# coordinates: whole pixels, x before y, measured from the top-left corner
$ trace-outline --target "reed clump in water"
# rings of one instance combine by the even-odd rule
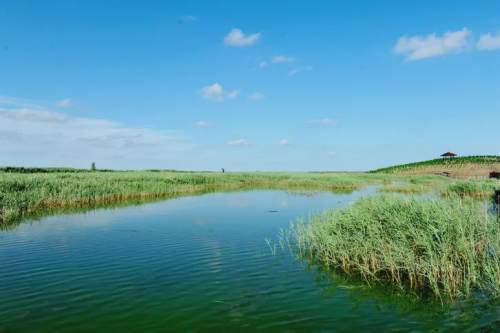
[[[451,299],[470,295],[477,290],[489,296],[496,297],[500,296],[500,224],[478,203],[470,200],[448,199],[428,199],[406,198],[385,195],[363,199],[344,209],[330,211],[312,217],[310,223],[299,223],[292,226],[287,237],[291,239],[292,245],[299,253],[327,266],[364,279],[367,283],[389,281],[404,289],[410,288],[424,295],[434,295],[441,299]]]

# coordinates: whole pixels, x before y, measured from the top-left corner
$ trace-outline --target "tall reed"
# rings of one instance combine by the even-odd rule
[[[480,203],[469,200],[450,199],[422,199],[385,195],[375,197],[365,198],[344,209],[330,211],[312,217],[309,223],[300,222],[292,226],[288,235],[298,253],[324,265],[364,279],[368,283],[388,281],[404,289],[410,288],[424,295],[433,295],[444,300],[467,296],[477,290],[489,296],[496,297],[500,296],[500,225],[495,219]]]
[[[496,189],[500,189],[500,181],[496,180],[469,180],[467,181],[457,181],[451,184],[443,190],[443,194],[446,196],[450,196],[457,195],[461,197],[487,198],[492,197]]]

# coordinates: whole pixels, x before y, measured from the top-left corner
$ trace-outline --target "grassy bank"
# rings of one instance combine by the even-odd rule
[[[293,226],[288,237],[299,252],[324,265],[361,278],[369,283],[385,281],[393,283],[404,289],[410,288],[424,295],[433,295],[445,299],[468,296],[475,291],[480,291],[486,295],[496,297],[500,296],[500,226],[493,216],[487,213],[484,207],[475,201],[454,199],[409,199],[393,196],[378,196],[361,200],[346,209],[331,211],[312,217],[310,223],[299,223]]]
[[[10,223],[27,216],[32,216],[46,212],[54,212],[77,207],[91,207],[120,202],[155,199],[213,190],[256,188],[283,189],[313,189],[335,191],[348,191],[358,189],[368,184],[383,182],[388,176],[350,173],[248,173],[193,173],[160,171],[98,172],[52,172],[25,171],[11,172],[0,172],[0,223]]]
[[[464,156],[466,157],[441,158],[430,160],[393,166],[392,166],[371,171],[373,173],[400,174],[406,175],[419,174],[445,174],[454,177],[487,177],[491,171],[500,171],[500,156]]]
[[[416,175],[411,176],[406,176],[392,177],[391,182],[386,182],[383,186],[379,188],[379,192],[410,194],[435,193],[447,197],[457,196],[463,198],[468,197],[483,200],[488,199],[493,197],[495,190],[500,190],[500,180],[492,179],[478,179],[458,180],[447,177],[436,176],[432,175]]]
[[[385,184],[379,190],[380,192],[401,193],[406,194],[410,194],[425,193],[433,191],[439,192],[444,190],[452,181],[450,178],[441,176],[431,175],[395,176],[391,177],[392,181]]]
[[[74,208],[86,208],[131,201],[152,200],[209,191],[258,188],[263,189],[297,189],[335,191],[352,191],[370,184],[379,184],[382,192],[419,193],[434,191],[449,195],[457,194],[463,196],[486,197],[492,194],[494,188],[500,181],[475,181],[453,182],[450,178],[430,175],[405,176],[385,174],[357,173],[282,173],[262,172],[240,173],[183,172],[151,170],[147,171],[102,171],[92,172],[88,170],[70,169],[5,168],[0,173],[0,224],[12,223],[25,217],[48,213],[53,213]]]

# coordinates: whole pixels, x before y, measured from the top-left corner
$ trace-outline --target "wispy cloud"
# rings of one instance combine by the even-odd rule
[[[290,63],[295,61],[296,60],[292,57],[291,57],[284,55],[278,55],[271,58],[271,63],[276,63],[274,64],[283,63]]]
[[[118,165],[123,162],[132,165],[141,158],[145,165],[158,165],[164,163],[176,161],[175,157],[178,152],[191,149],[192,145],[187,138],[174,131],[157,130],[134,126],[130,126],[117,122],[103,119],[76,117],[60,112],[53,111],[41,105],[34,105],[27,107],[21,99],[17,104],[15,99],[0,99],[0,164],[29,164],[36,165],[45,164],[50,165],[59,164],[80,165],[93,161],[107,161],[109,165]]]
[[[294,76],[302,72],[312,71],[313,69],[313,67],[311,66],[302,66],[304,67],[299,67],[289,70],[288,75],[290,76]]]
[[[0,108],[0,118],[21,121],[34,122],[57,123],[63,123],[68,121],[69,117],[66,115],[61,113],[44,110],[37,109],[23,108],[10,109]]]
[[[264,69],[274,65],[285,64],[289,65],[285,67],[288,69],[288,76],[294,76],[298,74],[303,72],[312,71],[313,67],[309,65],[305,65],[301,66],[296,63],[296,59],[293,57],[285,55],[277,55],[272,57],[268,60],[261,60],[259,63],[259,68]]]
[[[248,140],[242,138],[238,139],[232,140],[226,143],[230,146],[238,147],[242,146],[246,146],[250,145],[250,142]]]
[[[478,41],[476,46],[478,50],[485,51],[497,50],[500,49],[500,31],[499,31],[495,34],[487,33],[481,35],[479,41]]]
[[[261,33],[255,33],[247,35],[240,29],[234,28],[225,36],[224,40],[224,44],[229,46],[240,47],[244,47],[251,46],[257,43],[261,37]]]
[[[0,107],[5,107],[26,108],[38,110],[44,110],[46,109],[46,105],[51,104],[44,101],[40,101],[22,98],[18,98],[7,96],[0,96]]]
[[[68,108],[72,106],[72,100],[69,98],[64,98],[66,99],[62,99],[55,102],[56,106],[60,108]]]
[[[208,128],[213,127],[213,123],[208,121],[202,120],[195,122],[195,126],[199,128]]]
[[[258,101],[264,99],[264,97],[265,97],[263,93],[257,91],[252,93],[251,93],[248,97],[249,100],[254,101]]]
[[[319,119],[313,119],[308,121],[308,123],[313,124],[321,125],[326,126],[332,126],[337,124],[337,121],[333,119],[329,118],[323,118]]]
[[[469,39],[471,32],[466,28],[456,31],[448,31],[441,35],[437,35],[436,33],[432,33],[426,36],[401,36],[394,47],[394,53],[405,56],[407,61],[411,61],[420,60],[432,57],[442,56],[461,52],[465,50],[470,46]]]
[[[282,146],[286,146],[289,145],[289,140],[287,139],[281,139],[278,144]]]
[[[214,84],[207,86],[203,87],[201,90],[201,94],[202,98],[213,101],[220,102],[221,102],[227,99],[233,99],[239,96],[239,90],[234,90],[228,91],[224,89],[222,85],[218,83],[214,83]]]
[[[263,69],[273,64],[293,63],[294,61],[295,63],[295,59],[292,57],[284,55],[277,55],[272,57],[268,60],[263,60],[259,62],[259,67]]]

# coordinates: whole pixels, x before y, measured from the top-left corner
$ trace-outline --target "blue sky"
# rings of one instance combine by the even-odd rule
[[[125,1],[2,1],[0,8],[0,165],[59,166],[88,167],[93,160],[100,167],[125,169],[162,168],[214,170],[224,167],[229,170],[362,170],[435,157],[448,150],[463,154],[500,154],[500,1]]]

